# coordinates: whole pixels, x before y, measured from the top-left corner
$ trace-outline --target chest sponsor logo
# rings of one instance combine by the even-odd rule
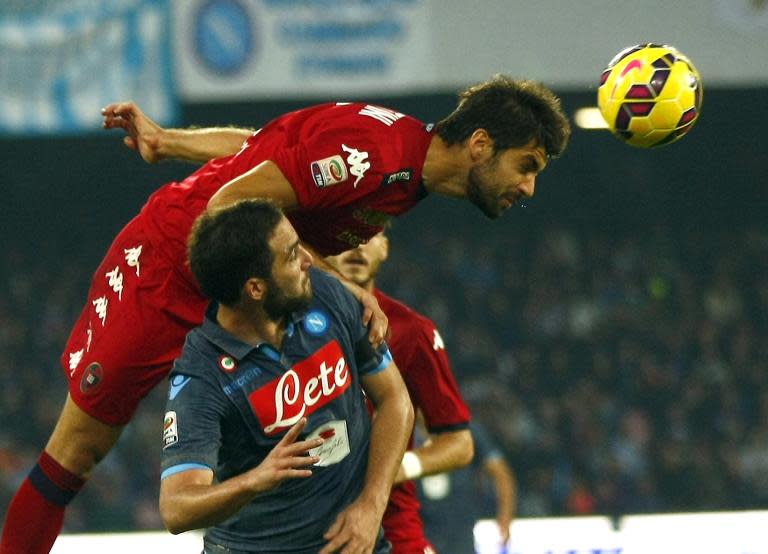
[[[346,180],[349,176],[347,168],[341,155],[336,155],[312,162],[311,167],[311,172],[315,183],[317,187],[322,188],[337,184]]]
[[[367,242],[367,239],[357,235],[349,230],[345,230],[335,236],[337,239],[346,243],[350,245],[350,247],[356,247]]]
[[[366,207],[359,208],[353,211],[353,218],[368,225],[382,228],[391,220],[392,216],[384,212],[378,211],[366,206]]]
[[[347,429],[347,425],[345,420],[336,420],[327,423],[321,426],[306,437],[306,440],[311,440],[319,437],[325,439],[321,446],[309,450],[310,455],[320,457],[320,461],[314,465],[324,467],[332,465],[337,463],[344,459],[350,452],[350,447]]]
[[[274,435],[286,430],[302,418],[311,414],[340,396],[349,388],[351,381],[348,366],[340,346],[336,341],[332,340],[306,359],[296,364],[280,377],[266,384],[249,395],[249,401],[266,435]]]

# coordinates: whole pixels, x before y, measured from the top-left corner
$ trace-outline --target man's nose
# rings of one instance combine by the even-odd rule
[[[536,176],[531,176],[531,177],[523,181],[519,187],[521,194],[527,198],[533,198],[535,191],[535,182]]]

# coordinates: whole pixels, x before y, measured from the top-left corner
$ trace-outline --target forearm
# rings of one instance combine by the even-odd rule
[[[471,462],[474,452],[470,430],[459,430],[431,435],[429,442],[411,451],[417,456],[421,466],[421,471],[415,478],[451,471],[465,466]],[[403,466],[397,474],[396,484],[407,480]]]
[[[253,499],[258,494],[249,487],[245,475],[240,475],[220,483],[207,485],[203,484],[190,485],[170,494],[164,494],[161,488],[160,508],[164,523],[170,532],[175,534],[190,530],[208,527],[216,524],[230,517]]]
[[[174,159],[186,161],[203,163],[215,158],[231,155],[236,153],[241,149],[244,142],[255,132],[250,129],[219,127],[220,128],[180,129],[166,129],[160,134],[157,146],[158,157],[162,159]]]
[[[364,490],[361,496],[365,497],[375,505],[382,515],[386,506],[393,483],[396,476],[411,433],[413,428],[413,408],[407,393],[401,397],[391,398],[377,406],[372,424],[369,457]]]
[[[486,463],[486,470],[491,476],[494,482],[497,502],[497,522],[501,528],[507,529],[514,518],[516,514],[517,492],[517,484],[514,474],[507,464],[501,460],[492,460]]]
[[[504,478],[504,484],[500,485],[506,493],[499,494],[497,500],[497,520],[501,528],[508,529],[515,516],[516,498],[516,485],[513,477],[509,476]]]

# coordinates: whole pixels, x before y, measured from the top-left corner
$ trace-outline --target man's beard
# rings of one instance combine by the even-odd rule
[[[468,176],[467,193],[467,199],[481,210],[484,215],[491,219],[495,219],[499,217],[503,211],[498,204],[498,200],[495,196],[491,196],[488,192],[483,189],[481,174],[487,166],[481,167],[473,167],[470,171]]]
[[[294,312],[298,312],[306,310],[311,303],[312,298],[311,281],[307,280],[307,290],[295,296],[289,297],[271,278],[268,282],[269,286],[263,305],[266,313],[273,320],[278,320],[289,315]]]

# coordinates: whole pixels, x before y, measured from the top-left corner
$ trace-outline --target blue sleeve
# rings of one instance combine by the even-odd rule
[[[185,374],[183,368],[175,368],[170,378],[163,431],[163,447],[161,461],[161,480],[176,473],[190,469],[210,469],[215,472],[221,443],[221,422],[225,415],[228,405],[226,398],[217,384],[193,373]]]
[[[473,419],[469,425],[472,436],[475,450],[475,454],[474,461],[480,464],[483,464],[490,460],[494,459],[503,458],[502,452],[483,425]]]
[[[385,343],[374,349],[368,340],[368,329],[362,324],[363,308],[361,303],[335,278],[320,270],[312,269],[313,286],[315,289],[317,300],[323,303],[326,310],[334,316],[346,330],[349,335],[351,344],[354,349],[355,361],[360,375],[371,375],[383,370],[392,362],[392,356],[388,347]]]
[[[382,343],[378,348],[374,348],[369,341],[366,333],[362,338],[360,338],[355,346],[355,359],[360,376],[368,376],[373,375],[385,369],[389,364],[393,362],[393,357],[386,343]]]

